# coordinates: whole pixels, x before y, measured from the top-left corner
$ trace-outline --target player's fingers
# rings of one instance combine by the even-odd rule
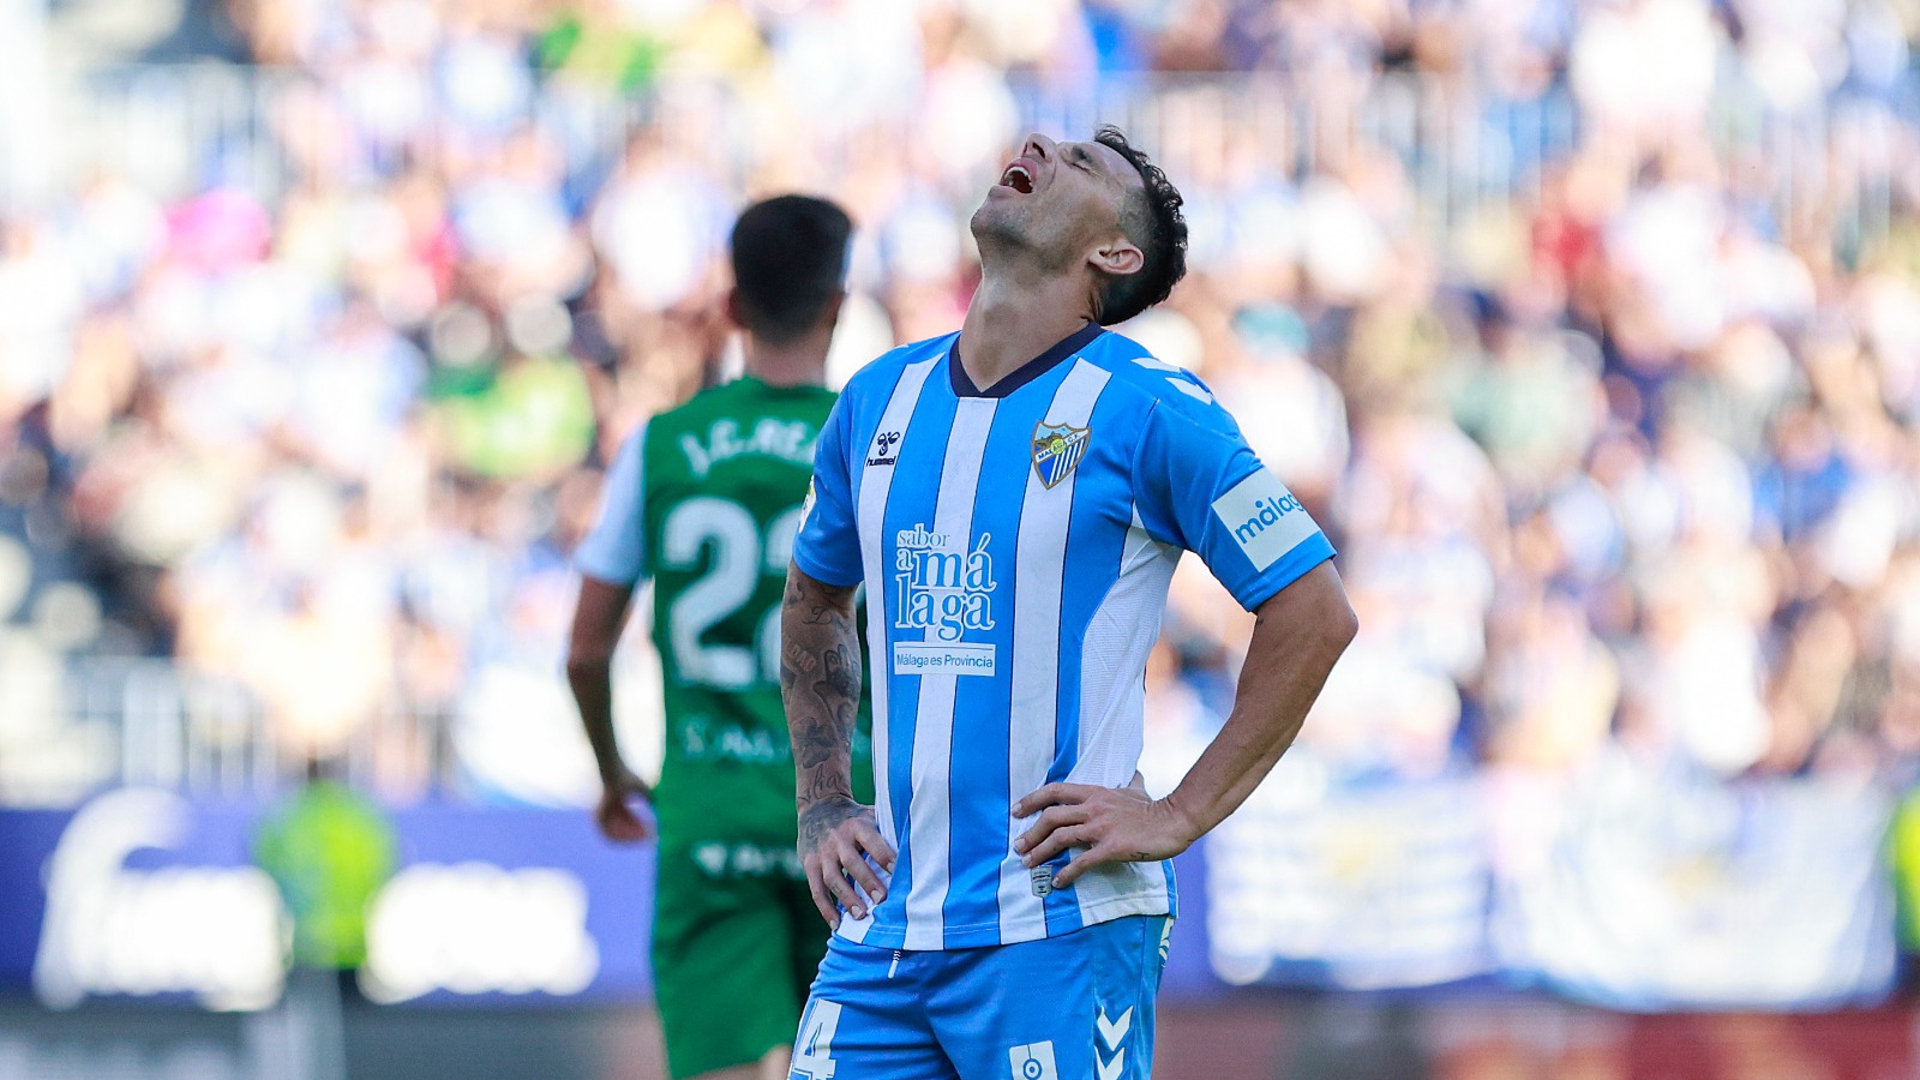
[[[1023,797],[1014,805],[1014,816],[1024,817],[1037,812],[1050,805],[1065,803],[1077,803],[1085,800],[1091,792],[1101,789],[1086,785],[1058,782],[1048,784]]]
[[[856,834],[842,833],[835,836],[834,849],[844,874],[851,877],[876,903],[883,898],[884,886],[863,853]],[[861,917],[865,912],[855,909],[855,918]]]
[[[1094,846],[1070,859],[1065,866],[1055,873],[1054,888],[1067,888],[1082,874],[1088,870],[1103,864],[1118,860],[1119,849],[1110,845],[1103,845]]]
[[[619,818],[625,831],[636,840],[646,838],[652,834],[652,827],[649,817],[636,812],[632,806],[622,803],[619,807]]]
[[[823,869],[822,879],[827,889],[843,908],[856,919],[864,917],[864,907],[846,875],[844,863],[838,862],[830,854]]]
[[[866,858],[855,850],[847,861],[843,862],[844,871],[851,877],[875,904],[885,900],[886,887]],[[860,917],[864,912],[856,911],[855,916]]]
[[[809,891],[817,909],[829,926],[837,929],[839,922],[839,914],[825,885],[824,878],[824,869],[821,861],[811,857],[806,860],[805,865]]]
[[[617,802],[603,804],[597,817],[601,832],[608,839],[616,842],[629,843],[645,838],[646,832],[643,824],[625,805]]]
[[[1040,842],[1055,830],[1066,826],[1082,824],[1088,820],[1089,810],[1084,804],[1051,806],[1041,813],[1033,826],[1015,840],[1015,852],[1024,852]]]
[[[897,860],[897,854],[893,848],[884,838],[875,824],[869,821],[860,820],[854,834],[854,841],[885,870],[891,875]]]
[[[1025,855],[1024,862],[1029,867],[1040,865],[1071,847],[1088,845],[1095,839],[1090,828],[1084,824],[1056,829]]]

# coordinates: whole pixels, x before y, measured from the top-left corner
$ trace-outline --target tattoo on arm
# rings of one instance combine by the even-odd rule
[[[832,795],[803,806],[799,816],[798,849],[804,853],[818,848],[833,832],[840,823],[848,819],[869,813],[868,808],[860,805],[849,795]]]
[[[851,745],[858,712],[862,675],[854,613],[854,589],[826,586],[793,567],[789,572],[782,608],[781,688],[797,770],[797,796],[801,810],[803,851],[842,816],[814,812],[817,804],[851,804]]]

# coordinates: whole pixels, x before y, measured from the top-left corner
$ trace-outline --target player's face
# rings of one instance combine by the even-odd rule
[[[1099,142],[1057,142],[1036,133],[1026,140],[1019,155],[1009,162],[971,221],[975,234],[984,241],[993,236],[1039,252],[1049,265],[1067,266],[1088,257],[1120,236],[1119,212],[1134,188],[1142,183],[1137,173],[1121,154]]]

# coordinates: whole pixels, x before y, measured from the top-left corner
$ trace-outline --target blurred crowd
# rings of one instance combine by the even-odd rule
[[[209,53],[273,74],[265,126],[240,132],[208,120],[191,191],[157,192],[104,165],[42,204],[0,207],[0,799],[34,790],[28,768],[103,760],[104,736],[65,725],[111,657],[172,657],[185,684],[233,689],[287,757],[373,743],[374,786],[401,799],[445,783],[479,796],[566,803],[592,790],[592,769],[557,672],[574,588],[568,555],[595,515],[601,469],[627,432],[738,364],[719,305],[730,216],[750,197],[796,188],[838,197],[860,226],[834,377],[894,344],[957,328],[976,272],[965,222],[1026,127],[1120,119],[1187,193],[1194,270],[1167,305],[1125,329],[1205,379],[1334,538],[1363,630],[1305,731],[1302,750],[1350,777],[1420,778],[1477,766],[1557,776],[1613,751],[1703,773],[1899,770],[1920,756],[1920,248],[1914,5],[1896,0],[656,0],[234,0],[197,11]],[[1249,620],[1187,559],[1149,681],[1152,736],[1209,730],[1224,715]],[[281,181],[265,190],[239,162],[264,139]]]

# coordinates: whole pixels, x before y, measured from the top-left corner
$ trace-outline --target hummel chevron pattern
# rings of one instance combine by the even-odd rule
[[[1109,1050],[1119,1049],[1121,1040],[1124,1039],[1131,1027],[1133,1008],[1129,1007],[1115,1020],[1110,1022],[1103,1008],[1096,1019],[1100,1036]]]
[[[1131,1027],[1134,1008],[1130,1007],[1110,1022],[1103,1007],[1095,1019],[1100,1039],[1113,1054],[1111,1060],[1104,1059],[1096,1045],[1096,1061],[1099,1080],[1120,1080],[1124,1070],[1125,1050],[1121,1045]]]

